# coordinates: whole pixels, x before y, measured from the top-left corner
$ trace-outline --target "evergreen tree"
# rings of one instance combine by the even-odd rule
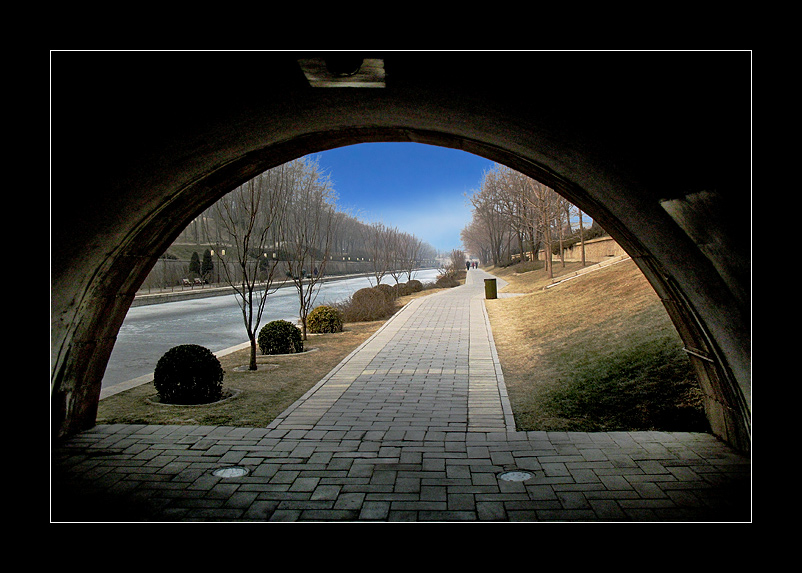
[[[189,273],[194,274],[199,276],[201,273],[201,269],[200,260],[199,256],[197,252],[193,252],[191,258],[189,265]]]
[[[200,267],[200,271],[203,278],[207,281],[214,268],[214,264],[212,258],[211,252],[209,249],[205,249],[203,256],[203,259]]]

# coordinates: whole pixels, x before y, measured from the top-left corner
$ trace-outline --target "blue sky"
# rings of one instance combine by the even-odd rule
[[[467,197],[480,187],[483,174],[494,166],[492,161],[458,150],[413,143],[370,143],[345,147],[314,154],[309,157],[317,160],[321,170],[329,175],[338,197],[338,208],[368,223],[379,222],[417,236],[440,251],[448,251],[461,246],[460,231],[471,221],[471,211]]]

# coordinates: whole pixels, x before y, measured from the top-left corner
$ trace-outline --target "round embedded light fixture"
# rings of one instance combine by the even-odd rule
[[[502,473],[498,475],[499,479],[504,481],[515,482],[522,482],[532,478],[533,474],[526,471],[515,470],[513,471],[507,471]]]
[[[249,473],[247,469],[243,467],[236,466],[232,467],[226,467],[217,469],[212,472],[214,476],[225,478],[243,477]]]

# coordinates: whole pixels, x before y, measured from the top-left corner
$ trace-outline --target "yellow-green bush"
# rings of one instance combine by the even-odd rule
[[[317,307],[310,312],[307,318],[307,327],[309,332],[314,333],[329,333],[342,332],[343,328],[343,315],[341,311],[331,306],[322,305]]]

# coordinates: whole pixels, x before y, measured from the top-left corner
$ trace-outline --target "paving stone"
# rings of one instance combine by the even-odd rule
[[[390,502],[372,501],[368,501],[363,503],[362,503],[359,516],[359,520],[364,520],[369,521],[376,520],[383,521],[388,519],[390,512]]]
[[[131,424],[100,425],[80,433],[54,448],[51,479],[52,521],[421,521],[751,521],[751,461],[708,434],[664,432],[576,432],[516,431],[485,308],[482,270],[470,270],[466,285],[412,301],[267,428]],[[216,468],[238,464],[249,468],[245,477],[221,478],[210,473]],[[532,478],[520,483],[499,480],[498,473],[512,468],[531,472]]]
[[[337,500],[341,490],[341,486],[329,485],[317,485],[312,493],[311,500]]]

